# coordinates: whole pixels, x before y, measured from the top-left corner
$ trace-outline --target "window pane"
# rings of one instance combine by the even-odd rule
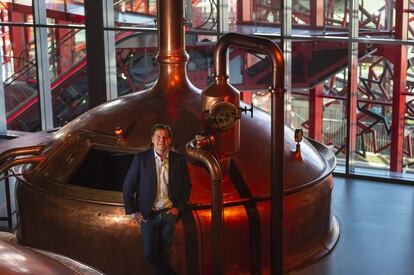
[[[229,0],[228,7],[229,5],[228,15],[229,13],[229,31],[236,31],[237,27],[238,19],[238,12],[242,12],[238,10],[237,0]]]
[[[53,19],[53,22],[57,24],[83,24],[85,19],[85,12],[84,7],[83,0],[45,0],[46,4],[47,14],[48,18]]]
[[[51,84],[54,124],[55,127],[62,126],[65,122],[73,119],[82,113],[88,110],[88,91],[86,57],[85,31],[80,29],[48,28],[49,46],[49,70],[51,77]]]
[[[309,103],[308,96],[305,94],[292,94],[291,103],[292,107],[291,118],[292,128],[297,129],[303,129],[304,135],[308,137],[308,129],[307,125],[309,118]]]
[[[212,80],[211,76],[213,69],[213,50],[218,36],[195,35],[191,35],[187,34],[187,46],[186,48],[189,55],[189,60],[187,64],[187,73],[190,80],[197,88],[204,89],[210,84]]]
[[[38,80],[37,76],[34,44],[31,38],[33,33],[33,28],[17,27],[13,27],[13,35],[7,36],[3,36],[0,42],[2,55],[1,53],[2,68],[4,83],[7,124],[8,129],[14,130],[31,131],[37,131],[41,129],[40,120],[38,93]]]
[[[414,64],[411,60],[414,58],[409,55],[409,59],[407,72],[406,79],[406,92],[407,94],[405,102],[406,102],[405,109],[405,123],[403,155],[403,166],[404,164],[403,172],[414,174],[414,159],[413,150],[414,118]],[[411,53],[413,50],[413,46],[407,47],[408,53]]]
[[[217,30],[217,1],[202,0],[200,1],[193,1],[192,10],[192,28],[200,30],[211,30],[209,31]]]
[[[409,18],[408,29],[408,39],[413,40],[414,38],[414,13],[411,12],[411,13],[408,14]],[[413,1],[409,1],[409,8],[412,12],[414,10],[414,3]],[[395,18],[395,15],[394,16]]]
[[[386,30],[386,0],[370,0],[368,1],[360,0],[359,11],[359,29],[365,29]]]
[[[310,0],[304,0],[302,1],[292,1],[292,25],[300,26],[303,25],[310,25],[310,23],[311,9],[310,11],[311,5]]]
[[[327,26],[347,27],[349,20],[347,2],[349,1],[335,0],[326,0],[325,5],[326,15],[326,17],[325,21]]]
[[[305,105],[303,98],[300,102],[300,106],[302,111],[292,114],[292,122],[296,122],[297,126],[306,129],[314,133],[316,138],[331,149],[337,156],[339,166],[345,165],[346,143],[347,136],[346,127],[347,114],[346,110],[347,102],[347,75],[348,53],[348,44],[341,41],[335,42],[313,41],[305,42],[293,42],[292,73],[292,95],[294,99],[299,94],[306,94],[318,103],[316,105],[309,105],[309,108],[316,108],[319,110],[309,109],[309,114],[316,114],[313,116],[308,115],[303,109]],[[322,127],[322,136],[319,138],[319,127]],[[299,104],[292,101],[292,109]],[[319,118],[317,114],[322,108],[322,113]],[[364,55],[365,52],[361,50],[360,56]],[[311,89],[315,89],[315,93],[310,93]],[[309,128],[315,125],[314,129]],[[320,87],[322,90],[317,92]]]
[[[10,0],[5,1],[0,1],[0,22],[5,22],[28,23],[33,23],[32,8],[32,0],[23,1],[25,0],[16,1]]]
[[[391,126],[393,87],[393,66],[387,53],[383,51],[382,45],[373,45],[378,50],[359,59],[358,101],[357,106],[357,151],[355,163],[355,168],[373,170],[388,171],[390,166]],[[365,44],[360,44],[360,48],[365,46]]]
[[[148,0],[144,1],[136,0],[128,0],[124,1],[114,0],[114,20],[116,25],[121,26],[155,26],[154,20],[156,17],[157,11],[156,0]]]
[[[276,23],[280,24],[281,20],[280,9],[280,1],[272,0],[271,1],[265,0],[260,0],[258,1],[253,1],[253,17],[254,17],[252,21],[254,21],[262,23]]]
[[[154,84],[158,74],[158,67],[155,58],[158,51],[157,38],[157,33],[147,33],[127,32],[121,31],[116,33],[115,37],[116,41],[117,78],[118,91],[118,95],[121,96],[132,92],[146,89],[150,87]]]
[[[346,140],[347,134],[346,127],[347,117],[346,106],[347,102],[342,98],[346,96],[339,96],[330,98],[328,97],[323,99],[323,123],[322,127],[323,135],[323,144],[327,145],[335,154],[338,162],[338,166],[345,166],[346,148]],[[344,82],[343,73],[339,73],[334,77],[336,83],[334,87],[338,89],[342,90],[345,84]],[[326,86],[325,87],[325,94],[327,93]]]

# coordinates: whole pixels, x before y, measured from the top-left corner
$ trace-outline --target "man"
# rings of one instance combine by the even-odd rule
[[[136,154],[131,164],[123,185],[124,200],[126,213],[131,215],[132,219],[141,225],[141,232],[144,254],[149,261],[155,266],[158,274],[175,274],[175,273],[169,262],[169,257],[172,239],[178,215],[183,212],[187,205],[191,190],[191,185],[185,156],[169,150],[172,139],[172,131],[169,125],[161,124],[157,124],[152,127],[151,136],[153,148]]]

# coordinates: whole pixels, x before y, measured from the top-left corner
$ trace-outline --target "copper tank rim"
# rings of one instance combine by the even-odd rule
[[[25,166],[20,166],[18,167],[14,167],[12,171],[17,178],[30,186],[36,189],[68,199],[78,201],[104,205],[123,206],[122,191],[111,191],[91,188],[70,184],[59,183],[45,177],[39,184],[33,184],[30,180],[26,180],[24,174]],[[306,138],[316,149],[320,153],[324,160],[326,165],[324,170],[319,177],[308,183],[292,188],[283,190],[285,196],[299,192],[311,187],[320,182],[330,175],[331,175],[336,166],[336,158],[332,151],[324,145],[312,139]],[[270,201],[270,193],[243,199],[229,201],[223,202],[223,207],[228,207],[242,205],[248,202],[257,202]],[[190,209],[211,209],[211,203],[207,202],[205,203],[189,203]],[[119,153],[120,152],[131,151],[120,147]],[[233,159],[237,165],[237,159]],[[134,148],[135,152],[139,148]],[[114,149],[118,148],[110,146]],[[35,172],[36,168],[31,173]],[[115,150],[112,152],[118,152]],[[90,199],[92,197],[95,199]]]

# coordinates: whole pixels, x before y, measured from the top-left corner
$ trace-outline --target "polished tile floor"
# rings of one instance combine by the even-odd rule
[[[340,224],[340,239],[332,252],[319,261],[300,270],[288,274],[290,275],[414,275],[414,187],[403,185],[362,180],[358,179],[348,179],[335,177],[334,200],[334,212]]]

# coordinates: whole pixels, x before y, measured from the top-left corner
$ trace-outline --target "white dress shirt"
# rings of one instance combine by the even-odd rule
[[[157,193],[155,201],[154,200],[153,210],[158,210],[162,209],[171,208],[173,205],[169,198],[168,193],[168,179],[169,163],[168,165],[169,152],[163,161],[161,158],[154,150],[156,168],[157,182]]]

